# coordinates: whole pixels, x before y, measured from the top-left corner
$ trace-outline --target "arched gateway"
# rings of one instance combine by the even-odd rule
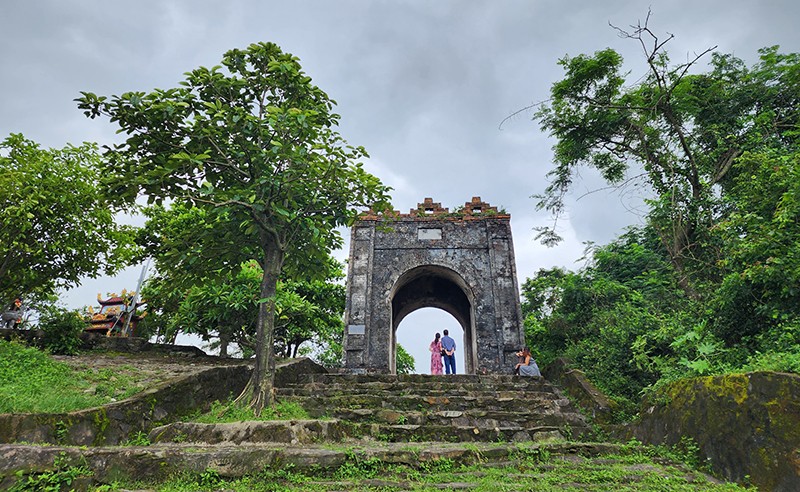
[[[357,373],[395,373],[396,329],[405,316],[422,307],[437,307],[451,314],[464,329],[464,341],[457,340],[458,350],[463,351],[467,373],[488,372],[508,372],[516,361],[515,353],[524,343],[524,338],[509,216],[475,197],[464,208],[452,213],[429,198],[409,213],[363,214],[352,228],[347,287],[346,328],[344,343],[346,370]],[[418,340],[427,346],[430,340]]]

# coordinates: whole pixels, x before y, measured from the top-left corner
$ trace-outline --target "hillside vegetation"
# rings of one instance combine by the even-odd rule
[[[621,194],[635,188],[645,199],[642,225],[630,229],[606,246],[587,244],[584,268],[574,272],[558,268],[542,269],[525,282],[522,290],[527,340],[543,364],[566,355],[596,383],[633,413],[643,391],[668,381],[693,376],[759,370],[800,372],[800,95],[800,54],[781,52],[778,46],[761,49],[758,61],[750,66],[732,55],[707,50],[685,62],[673,64],[665,47],[672,36],[659,38],[646,23],[618,33],[642,47],[648,74],[633,80],[618,52],[608,48],[593,54],[563,57],[564,79],[553,84],[551,97],[536,114],[542,128],[557,138],[550,184],[540,197],[539,206],[552,212],[556,218],[564,211],[564,196],[572,189],[581,165],[594,168]],[[540,237],[551,245],[559,240],[554,228],[542,228]]]

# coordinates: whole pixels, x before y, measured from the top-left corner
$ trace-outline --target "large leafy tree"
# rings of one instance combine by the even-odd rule
[[[110,274],[126,264],[132,254],[133,237],[131,228],[117,224],[111,202],[100,186],[100,157],[95,145],[68,146],[62,149],[46,149],[18,134],[12,134],[0,143],[0,301],[4,304],[15,296],[46,297],[58,289],[77,285],[83,276],[93,277],[103,273]]]
[[[558,215],[563,212],[565,195],[571,187],[580,166],[594,167],[610,183],[621,186],[629,181],[628,170],[643,171],[640,176],[652,191],[650,225],[656,230],[685,290],[694,295],[693,278],[695,274],[706,278],[712,276],[718,250],[711,241],[709,232],[720,219],[719,194],[731,183],[736,171],[732,164],[746,150],[793,145],[800,119],[800,59],[797,54],[781,54],[776,47],[761,50],[760,61],[749,69],[741,60],[730,55],[712,53],[710,71],[695,74],[698,64],[713,48],[684,63],[671,64],[664,45],[672,38],[661,39],[644,23],[630,33],[620,30],[620,34],[641,44],[645,57],[648,73],[627,87],[622,57],[610,48],[589,55],[567,56],[559,61],[566,71],[565,78],[553,85],[550,100],[540,108],[536,116],[543,129],[555,137],[555,168],[548,174],[552,181],[540,198],[538,206]],[[559,239],[553,228],[542,228],[540,238],[552,244]]]
[[[720,236],[724,254],[721,263],[725,273],[712,302],[715,314],[714,327],[716,333],[729,344],[744,342],[755,349],[765,349],[755,343],[758,337],[771,330],[788,332],[783,334],[775,333],[779,338],[793,330],[793,337],[784,337],[785,346],[796,346],[800,339],[800,244],[800,151],[786,152],[771,150],[760,152],[747,152],[734,164],[739,177],[729,188],[724,197],[730,211],[715,232]]]
[[[304,74],[297,59],[270,42],[227,51],[220,66],[196,69],[188,73],[180,87],[149,92],[131,92],[109,98],[85,92],[78,103],[89,117],[108,116],[128,138],[107,152],[108,164],[120,174],[108,182],[111,189],[130,202],[142,192],[156,203],[171,197],[205,209],[206,213],[228,224],[226,232],[236,231],[236,247],[228,252],[228,268],[242,263],[230,261],[238,253],[252,253],[264,272],[260,288],[260,305],[257,324],[255,370],[241,398],[249,400],[257,413],[272,400],[275,361],[273,353],[277,283],[286,262],[311,265],[342,241],[335,228],[352,222],[359,207],[386,201],[388,190],[377,178],[364,171],[358,160],[366,155],[364,149],[348,146],[335,129],[340,117],[332,111],[335,103]],[[198,260],[213,269],[221,260],[202,251]]]
[[[159,321],[169,334],[182,332],[196,334],[220,348],[220,355],[227,355],[229,343],[235,343],[245,355],[255,353],[256,320],[258,316],[260,287],[264,272],[254,260],[242,265],[239,271],[226,275],[200,278],[185,292],[160,274],[145,289],[146,297],[165,294],[166,299],[178,298],[171,309],[159,305]],[[342,316],[345,300],[344,286],[335,282],[342,277],[341,265],[331,259],[329,272],[324,280],[280,280],[276,289],[275,344],[276,353],[284,357],[297,357],[301,347],[313,340],[316,347],[324,349],[336,343],[336,335],[343,331]],[[312,352],[310,346],[304,352]]]
[[[240,257],[235,233],[228,234],[231,222],[210,218],[204,209],[174,202],[170,207],[153,206],[142,209],[148,220],[137,236],[144,252],[155,260],[157,274],[149,279],[143,294],[148,301],[148,325],[159,330],[158,336],[171,341],[180,332],[196,334],[220,348],[220,355],[226,354],[228,343],[236,343],[247,355],[255,352],[255,330],[260,302],[259,294],[263,271],[256,261],[248,261],[235,270],[225,267],[226,255],[235,250]],[[323,258],[313,267],[314,275],[309,276],[306,268],[301,272],[284,271],[276,292],[275,348],[279,355],[296,358],[301,345],[313,339],[319,347],[329,348],[336,344],[337,337],[343,329],[344,293],[342,265],[331,257]],[[218,264],[212,271],[206,263],[197,263],[196,259],[209,251],[217,251]]]

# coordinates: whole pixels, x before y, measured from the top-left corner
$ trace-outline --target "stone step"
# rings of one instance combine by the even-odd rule
[[[466,375],[433,376],[429,375],[364,375],[342,374],[320,374],[305,374],[299,377],[296,384],[303,384],[318,385],[322,387],[345,387],[349,388],[360,387],[401,387],[406,384],[416,387],[449,388],[459,387],[468,388],[481,388],[504,387],[519,389],[538,387],[553,387],[546,379],[538,377],[503,376],[499,375],[484,376]]]
[[[477,389],[459,388],[442,389],[438,388],[428,388],[412,386],[405,386],[394,388],[382,388],[360,387],[351,388],[337,387],[326,387],[315,385],[302,386],[276,388],[275,393],[279,396],[314,396],[323,397],[346,395],[373,395],[388,394],[402,396],[421,396],[425,397],[432,396],[438,397],[443,396],[468,396],[502,398],[514,398],[518,399],[541,398],[549,399],[562,397],[552,388],[519,389],[493,388],[481,388]]]
[[[305,444],[320,442],[344,441],[353,438],[358,425],[337,419],[323,420],[306,419],[308,420],[274,421],[249,421],[230,423],[209,424],[192,422],[179,422],[157,427],[150,431],[148,438],[151,443],[170,443],[239,444],[272,443]]]
[[[175,423],[153,429],[148,437],[153,444],[176,443],[198,443],[207,445],[284,443],[293,445],[332,442],[356,443],[364,440],[390,442],[527,442],[548,439],[565,439],[563,429],[555,425],[522,425],[515,423],[480,425],[460,425],[450,422],[444,424],[428,423],[421,425],[402,424],[358,423],[334,419],[329,421],[307,420],[283,421],[256,421],[220,424],[188,423]]]
[[[395,425],[365,424],[369,429],[359,428],[362,433],[362,439],[369,437],[379,441],[401,443],[426,442],[450,442],[454,443],[477,442],[533,442],[545,440],[565,440],[565,436],[557,426],[539,426],[525,427],[517,425],[486,427],[446,425]]]
[[[570,412],[531,410],[527,409],[513,412],[472,409],[461,411],[450,410],[431,412],[422,412],[414,411],[402,412],[386,409],[330,409],[327,417],[358,423],[429,425],[473,426],[484,427],[513,426],[530,427],[543,425],[563,427],[569,426],[582,433],[588,426],[583,416],[574,412]]]
[[[319,420],[258,421],[212,424],[189,422],[180,422],[157,427],[150,432],[148,438],[153,443],[201,442],[208,444],[231,443],[264,443],[271,442],[292,443],[336,442],[367,438],[389,441],[462,441],[533,440],[544,431],[547,437],[577,437],[589,428],[582,419],[558,414],[537,414],[523,415],[506,413],[478,415],[461,412],[438,412],[424,415],[416,413],[407,415],[390,412],[366,410],[353,412],[346,418]]]
[[[564,398],[556,399],[553,394],[527,395],[525,399],[515,398],[500,398],[492,396],[457,396],[389,395],[360,394],[356,395],[318,396],[288,396],[280,397],[281,401],[295,401],[314,416],[325,416],[328,409],[339,408],[357,409],[362,408],[387,408],[402,411],[434,411],[475,409],[513,411],[520,409],[551,409],[555,407],[562,408],[566,411],[574,411],[569,400]]]
[[[193,443],[119,447],[72,447],[0,444],[0,477],[14,477],[54,470],[58,466],[82,465],[92,471],[91,485],[109,484],[115,481],[154,480],[162,480],[180,473],[197,474],[213,472],[222,477],[233,478],[270,471],[288,470],[294,473],[312,472],[315,477],[331,474],[343,467],[367,463],[406,466],[410,469],[424,471],[445,459],[454,466],[479,464],[483,467],[490,467],[494,463],[520,463],[532,456],[583,456],[590,458],[612,454],[627,454],[637,452],[634,447],[600,443],[473,443],[468,446],[444,443],[398,443],[374,442],[335,448],[325,444],[236,444],[204,446]]]
[[[288,384],[332,384],[363,385],[398,384],[429,385],[461,385],[500,386],[504,385],[517,386],[524,386],[549,384],[548,380],[542,377],[500,376],[479,376],[467,375],[445,376],[439,375],[435,376],[427,375],[395,375],[377,376],[347,375],[327,373],[306,373]]]

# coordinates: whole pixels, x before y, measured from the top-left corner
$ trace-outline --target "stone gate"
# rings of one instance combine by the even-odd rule
[[[456,340],[459,350],[464,352],[466,374],[509,372],[516,360],[514,353],[524,345],[524,336],[509,215],[474,197],[465,206],[452,212],[428,198],[407,214],[396,212],[362,215],[352,228],[347,284],[346,327],[344,342],[346,370],[357,373],[395,373],[396,329],[405,316],[422,307],[437,307],[449,313],[461,324],[465,340]],[[431,340],[419,340],[426,345]]]

